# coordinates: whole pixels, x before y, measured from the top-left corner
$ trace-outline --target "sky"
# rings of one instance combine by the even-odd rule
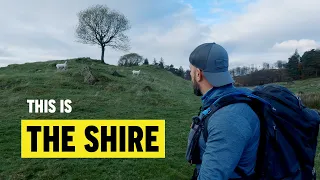
[[[108,48],[106,50],[105,59],[106,63],[116,65],[120,56],[132,52],[138,53],[151,62],[155,58],[159,61],[162,56],[166,65],[172,64],[177,67],[182,66],[185,70],[189,65],[188,56],[199,44],[210,42],[214,42],[223,46],[229,54],[229,63],[230,69],[239,66],[260,65],[264,62],[273,63],[279,60],[287,61],[289,56],[297,49],[301,56],[307,50],[320,48],[320,25],[319,20],[320,0],[200,0],[75,0],[32,0],[28,1],[22,0],[0,0],[0,68],[12,64],[20,64],[28,62],[67,59],[79,57],[89,57],[98,60],[101,56],[100,47],[78,43],[75,34],[75,28],[78,22],[77,13],[93,5],[99,4],[106,5],[110,8],[122,12],[129,20],[132,28],[126,32],[130,39],[131,48],[128,52],[118,51]]]

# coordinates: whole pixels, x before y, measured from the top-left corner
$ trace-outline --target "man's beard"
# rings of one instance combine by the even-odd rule
[[[197,96],[202,96],[203,95],[197,82],[193,81],[193,86],[194,94]]]

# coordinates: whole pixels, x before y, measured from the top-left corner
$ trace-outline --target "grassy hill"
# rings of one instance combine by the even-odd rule
[[[192,116],[196,114],[200,105],[199,97],[194,96],[192,92],[191,83],[164,70],[158,69],[152,66],[145,66],[130,68],[102,64],[98,61],[83,59],[73,59],[68,61],[68,70],[58,72],[55,67],[55,63],[61,63],[65,61],[52,61],[32,63],[28,63],[21,65],[10,65],[0,70],[0,179],[189,179],[193,168],[186,163],[185,156],[186,141]],[[20,159],[20,119],[166,119],[166,159]],[[26,99],[72,99],[72,113],[68,114],[29,114]],[[98,80],[93,86],[84,81],[86,72],[85,67],[89,67],[93,75]],[[134,77],[130,71],[140,69],[142,74]],[[124,77],[117,77],[111,75],[115,70]],[[320,85],[320,79],[313,79],[311,83]],[[311,82],[304,81],[305,86],[309,86]],[[293,91],[301,91],[293,85]],[[303,84],[298,82],[299,88],[303,88]],[[312,91],[306,87],[304,91]],[[320,157],[316,156],[319,164]],[[318,92],[315,87],[313,92]]]
[[[190,124],[190,118],[197,113],[201,101],[192,94],[191,83],[180,78],[167,71],[148,66],[129,68],[102,64],[98,61],[82,59],[68,60],[68,70],[64,72],[57,72],[55,63],[61,63],[65,61],[54,61],[31,63],[20,65],[10,65],[4,68],[0,68],[0,149],[0,179],[111,179],[188,179],[191,174],[192,169],[184,160],[186,140]],[[20,159],[20,119],[166,119],[166,159]],[[29,114],[26,99],[72,99],[72,113],[68,114]],[[84,82],[83,68],[89,66],[93,74],[99,81],[92,85]],[[132,69],[141,70],[140,76],[132,76]],[[111,75],[114,70],[126,77],[116,77]]]

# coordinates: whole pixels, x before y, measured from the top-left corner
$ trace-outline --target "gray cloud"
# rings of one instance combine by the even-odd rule
[[[309,44],[292,44],[292,46],[285,48],[281,50],[272,48],[277,44],[291,40],[296,41],[306,39],[310,41],[314,41],[313,45],[320,41],[319,36],[317,32],[320,32],[320,26],[317,19],[318,13],[320,9],[320,1],[316,0],[308,0],[306,3],[298,0],[285,0],[281,1],[275,0],[259,0],[254,2],[249,3],[244,12],[227,20],[223,23],[212,25],[211,38],[220,43],[229,51],[231,58],[231,62],[238,64],[241,62],[245,65],[252,63],[256,64],[260,64],[265,61],[268,62],[273,62],[280,59],[285,60],[293,53],[296,48],[302,53],[310,48],[315,47]]]
[[[169,0],[158,1],[142,0],[133,1],[121,0],[95,0],[91,1],[83,0],[49,0],[45,1],[39,0],[28,1],[20,0],[13,1],[4,1],[0,2],[1,9],[0,14],[0,23],[4,25],[0,30],[0,66],[4,66],[10,63],[21,63],[29,61],[42,61],[52,59],[80,57],[89,57],[99,59],[100,55],[100,47],[80,44],[76,42],[74,31],[77,23],[77,13],[81,10],[95,4],[106,4],[112,9],[117,9],[128,17],[131,22],[132,28],[128,33],[131,40],[131,52],[137,52],[150,60],[164,58],[166,64],[187,67],[189,54],[198,45],[205,42],[216,42],[223,45],[229,52],[231,66],[258,64],[265,61],[272,62],[280,59],[286,60],[296,47],[300,51],[319,45],[320,40],[318,34],[320,27],[317,20],[320,4],[319,0],[310,0],[306,3],[296,0],[259,0],[252,2],[246,2],[247,7],[243,10],[241,14],[233,13],[226,18],[218,21],[210,17],[204,20],[197,19],[195,12],[191,6],[185,4],[181,1]],[[116,64],[118,59],[124,52],[107,49],[105,58],[107,63]],[[304,38],[310,43],[295,43],[288,45],[288,42],[299,42]],[[9,54],[13,58],[4,60]],[[275,44],[281,44],[280,48]]]
[[[115,1],[95,0],[94,2],[85,0],[55,1],[50,0],[46,1],[36,0],[29,2],[19,0],[14,2],[6,1],[0,3],[5,11],[1,11],[0,23],[8,25],[0,29],[0,45],[6,45],[11,49],[15,56],[20,57],[21,63],[31,58],[35,60],[41,60],[45,57],[66,57],[89,56],[93,58],[100,58],[100,48],[87,45],[83,45],[76,42],[74,31],[77,23],[77,12],[95,4],[108,4],[109,8],[118,10],[126,15],[129,19],[133,28],[128,33],[131,39],[132,51],[139,51],[143,55],[148,54],[154,50],[145,48],[152,44],[158,41],[143,43],[145,40],[140,39],[145,34],[150,33],[151,35],[157,33],[165,33],[167,29],[175,25],[178,20],[171,20],[172,14],[176,13],[185,8],[185,5],[178,2],[169,0],[152,2],[148,0],[130,1],[121,0]],[[106,57],[110,63],[116,64],[118,59],[124,52],[114,51],[107,48]],[[159,59],[161,54],[165,54],[161,48],[157,50]],[[37,57],[31,57],[29,51],[38,55]],[[155,31],[153,32],[149,31],[152,27]],[[10,16],[5,15],[10,14]]]
[[[150,59],[163,57],[167,64],[186,65],[187,57],[191,50],[195,46],[192,42],[201,42],[204,38],[203,33],[205,29],[198,24],[190,7],[177,1],[173,1],[169,0],[152,2],[148,0],[142,0],[133,2],[121,0],[108,2],[97,0],[93,2],[72,0],[65,2],[61,0],[59,1],[36,1],[32,4],[22,1],[13,3],[7,2],[2,4],[13,16],[9,21],[9,25],[5,28],[0,30],[0,46],[2,41],[11,48],[13,53],[20,58],[22,62],[26,61],[31,58],[35,60],[42,60],[47,57],[69,57],[88,56],[94,58],[100,58],[100,51],[99,47],[84,45],[77,43],[75,38],[74,31],[77,21],[77,12],[94,4],[107,4],[110,8],[119,10],[129,18],[133,27],[128,33],[131,40],[132,52],[137,52]],[[124,52],[107,49],[105,59],[112,64],[116,64],[118,59]],[[0,21],[8,21],[8,18],[0,18]],[[30,52],[38,55],[31,57]],[[7,12],[0,12],[5,14]]]

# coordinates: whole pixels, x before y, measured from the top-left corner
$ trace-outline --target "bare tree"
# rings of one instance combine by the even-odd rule
[[[76,35],[80,42],[85,44],[100,45],[102,53],[101,54],[101,60],[104,64],[104,59],[105,47],[108,46],[114,49],[118,50],[122,50],[126,51],[130,49],[129,44],[129,38],[123,33],[130,28],[129,21],[124,15],[114,10],[110,10],[107,6],[99,5],[95,5],[78,13],[79,22],[76,31]]]
[[[250,74],[251,73],[255,71],[255,65],[253,64],[251,64],[250,70]]]
[[[156,58],[154,58],[153,65],[157,66],[158,64],[156,60]]]
[[[286,61],[285,63],[285,61],[277,60],[279,61],[275,62],[275,66],[279,69],[281,69],[285,68]]]
[[[235,71],[236,69],[236,75],[239,76],[240,76],[241,72],[241,67],[236,67]]]
[[[231,69],[230,71],[229,69],[229,72],[233,78],[234,76],[235,78],[235,74],[236,70],[235,69]]]
[[[190,70],[186,70],[185,73],[185,77],[183,77],[187,80],[191,80]]]
[[[164,68],[165,64],[164,66],[164,61],[162,57],[161,58],[159,63],[159,67],[162,69],[164,69]]]
[[[265,62],[263,64],[263,69],[270,69],[270,64]]]

